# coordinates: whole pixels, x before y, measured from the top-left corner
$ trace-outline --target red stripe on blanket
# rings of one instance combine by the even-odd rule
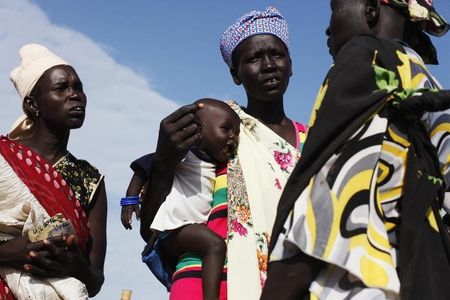
[[[74,229],[81,249],[85,251],[86,244],[89,236],[88,219],[80,203],[73,193],[68,184],[57,171],[42,158],[30,149],[24,145],[10,140],[4,136],[0,136],[0,152],[1,154],[21,180],[29,189],[34,196],[51,217],[61,212],[65,218],[71,220]]]

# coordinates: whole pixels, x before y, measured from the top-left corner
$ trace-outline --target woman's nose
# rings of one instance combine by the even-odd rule
[[[270,55],[265,55],[263,58],[263,64],[264,68],[273,68],[275,64],[274,61],[273,57]]]
[[[72,99],[79,99],[81,98],[81,94],[82,92],[76,88],[70,87],[69,90],[69,97]]]
[[[78,93],[75,89],[71,89],[70,93],[70,97],[73,98],[77,98],[79,97]]]
[[[327,27],[325,32],[327,36],[330,36],[331,33],[330,28],[331,27]]]
[[[87,101],[86,96],[83,91],[77,88],[70,88],[68,92],[69,93],[68,98],[69,99],[72,101],[77,101],[81,103],[86,104]]]

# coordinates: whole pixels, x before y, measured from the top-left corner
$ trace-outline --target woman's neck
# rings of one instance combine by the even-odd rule
[[[396,39],[403,40],[405,37],[405,27],[407,22],[403,14],[396,9],[388,5],[380,5],[381,12],[377,23],[372,30],[373,30],[373,34],[379,37],[387,39]]]
[[[279,101],[266,102],[260,101],[252,101],[249,99],[247,108],[245,112],[257,119],[269,128],[278,135],[284,139],[289,143],[295,147],[296,145],[296,135],[295,128],[291,120],[285,115],[283,103],[282,99]]]
[[[270,101],[272,102],[264,101],[253,101],[249,98],[248,103],[246,110],[246,113],[256,118],[267,126],[272,125],[281,125],[287,118],[284,111],[283,100],[277,101]]]
[[[36,130],[32,136],[26,139],[22,140],[22,142],[45,159],[48,163],[52,165],[55,163],[63,156],[67,153],[67,148],[69,137],[70,132],[68,131],[65,133],[56,134],[48,131],[39,130],[37,127]]]

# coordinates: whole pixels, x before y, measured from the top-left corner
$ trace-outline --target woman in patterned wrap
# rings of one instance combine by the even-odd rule
[[[309,296],[316,299],[449,299],[450,257],[449,238],[441,217],[445,193],[450,180],[448,167],[450,150],[448,144],[450,113],[450,92],[440,90],[439,84],[427,70],[425,63],[437,63],[436,52],[426,32],[441,37],[450,27],[433,7],[431,0],[404,1],[400,0],[332,0],[328,43],[334,62],[319,92],[310,121],[310,129],[301,160],[287,183],[279,204],[272,238],[268,279],[261,299],[298,299]]]
[[[283,97],[292,74],[286,21],[275,8],[270,7],[264,11],[252,11],[241,17],[225,31],[220,42],[222,55],[229,68],[234,82],[238,85],[242,84],[247,95],[247,107],[243,108],[234,102],[228,102],[241,118],[240,133],[240,140],[236,159],[232,160],[228,165],[216,170],[215,191],[212,207],[207,226],[227,241],[227,263],[223,273],[220,299],[259,299],[266,275],[268,244],[279,197],[286,181],[298,158],[307,127],[291,120],[286,116],[283,106]],[[174,170],[182,157],[201,137],[201,130],[195,122],[195,113],[197,106],[183,106],[162,121],[153,168],[150,174],[151,181],[142,203],[142,211],[141,228],[144,239],[148,241],[148,229],[157,208],[165,198],[170,188]],[[172,278],[171,299],[203,299],[201,287],[201,257],[188,253],[180,258]]]
[[[8,136],[0,136],[0,277],[0,295],[2,299],[86,299],[98,293],[104,280],[103,267],[106,248],[106,197],[103,176],[88,161],[76,159],[67,149],[70,131],[82,126],[85,117],[86,99],[80,79],[72,66],[43,46],[36,44],[27,44],[20,49],[21,64],[11,72],[11,78],[22,101],[22,106],[25,114],[17,121]]]

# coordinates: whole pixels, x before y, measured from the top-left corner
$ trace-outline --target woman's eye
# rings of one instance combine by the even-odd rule
[[[58,91],[64,91],[67,87],[67,85],[65,84],[58,84],[54,86],[53,89],[53,90]]]
[[[273,49],[275,50],[272,52],[272,55],[275,57],[279,57],[277,58],[281,57],[285,57],[285,53],[282,51]]]

